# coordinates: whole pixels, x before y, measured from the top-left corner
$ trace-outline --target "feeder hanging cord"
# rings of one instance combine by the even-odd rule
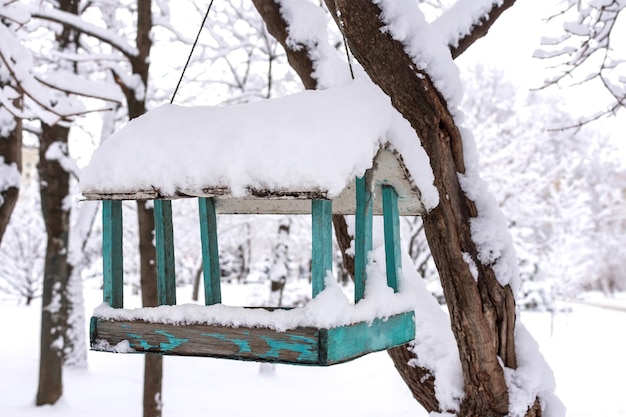
[[[211,0],[199,29],[196,37],[186,62],[182,71],[179,79],[170,101],[170,104],[172,104],[178,91],[180,86],[186,70],[189,64],[194,50],[198,42],[202,29],[203,29],[208,16],[214,1],[215,0]]]

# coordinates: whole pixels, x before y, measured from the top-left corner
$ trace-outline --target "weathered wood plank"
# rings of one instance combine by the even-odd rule
[[[125,340],[136,353],[150,352],[168,355],[212,357],[263,362],[272,362],[305,365],[331,365],[348,361],[374,351],[382,350],[405,343],[414,339],[414,312],[408,312],[387,318],[329,329],[319,329],[311,327],[302,327],[282,332],[277,332],[271,329],[252,327],[235,327],[196,324],[190,325],[178,325],[142,322],[143,321],[113,321],[96,318],[91,319],[90,338],[92,350],[115,351]]]
[[[300,328],[282,333],[262,328],[229,327],[200,325],[189,325],[181,326],[141,322],[111,321],[96,319],[95,329],[92,333],[92,348],[103,347],[97,343],[101,340],[106,340],[111,347],[127,339],[131,348],[139,352],[150,352],[171,355],[215,357],[266,362],[274,362],[308,364],[315,364],[319,362],[318,342],[319,330],[312,328]]]
[[[398,207],[398,195],[396,191],[392,186],[382,184],[383,204],[384,230],[387,280],[388,286],[394,289],[396,293],[398,290],[398,271],[401,267],[400,233]]]
[[[332,200],[312,200],[312,272],[312,297],[316,296],[326,287],[324,282],[328,271],[332,271]]]
[[[221,290],[219,256],[215,202],[213,198],[198,198],[199,207],[200,229],[202,248],[203,269],[204,277],[204,286],[205,304],[209,305],[221,303]]]
[[[121,201],[104,200],[102,204],[103,234],[103,301],[107,303],[112,307],[119,308],[123,308],[123,245],[122,241],[123,231],[122,206]]]
[[[355,284],[355,302],[359,301],[363,298],[366,278],[366,268],[368,261],[368,254],[372,249],[372,195],[370,191],[368,182],[365,177],[356,177],[356,202],[355,225],[355,254],[354,258],[355,262],[354,266],[355,270],[354,280]]]
[[[176,305],[176,282],[175,271],[174,242],[172,220],[171,200],[154,200],[155,235],[155,239],[157,258],[157,292],[159,305]]]
[[[320,350],[325,356],[319,361],[329,365],[348,361],[372,352],[388,349],[414,340],[415,336],[414,312],[411,311],[390,317],[386,319],[376,319],[371,323],[363,322],[352,325],[328,329]]]

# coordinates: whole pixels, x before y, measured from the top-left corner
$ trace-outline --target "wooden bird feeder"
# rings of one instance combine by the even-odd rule
[[[346,179],[342,191],[332,193],[320,183],[308,188],[276,185],[264,188],[262,182],[243,186],[244,192],[236,191],[221,177],[213,183],[207,182],[198,187],[162,187],[157,183],[147,187],[134,188],[107,184],[100,179],[114,175],[107,173],[81,187],[86,200],[102,200],[103,226],[104,302],[91,319],[90,341],[92,349],[105,351],[148,352],[171,355],[199,356],[308,365],[330,365],[347,361],[374,351],[384,350],[413,340],[415,332],[414,313],[409,306],[388,315],[341,323],[321,326],[304,322],[293,326],[275,326],[253,321],[240,320],[238,316],[255,317],[284,317],[298,313],[299,307],[292,310],[266,308],[226,307],[221,304],[217,219],[219,214],[310,214],[312,219],[312,302],[326,290],[325,279],[332,268],[332,214],[355,215],[355,310],[366,300],[368,254],[372,249],[372,220],[374,215],[383,215],[387,286],[398,292],[401,268],[399,215],[419,215],[423,210],[420,194],[402,157],[388,142],[377,140],[369,166],[361,175]],[[156,231],[158,301],[163,307],[128,310],[123,308],[122,200],[153,200]],[[206,320],[184,318],[188,305],[176,306],[176,288],[171,201],[176,198],[197,198],[199,206],[201,248],[203,260],[205,306],[194,306],[195,311],[201,311]],[[151,135],[155,130],[155,117],[135,120],[129,135]],[[266,104],[254,103],[251,110],[256,114]],[[241,117],[245,118],[246,105],[241,105]],[[130,160],[139,161],[140,155],[133,155]]]

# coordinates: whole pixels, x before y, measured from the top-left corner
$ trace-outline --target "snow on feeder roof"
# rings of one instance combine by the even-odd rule
[[[392,107],[387,96],[369,82],[357,81],[347,86],[325,90],[307,91],[281,98],[227,107],[182,107],[174,105],[164,105],[132,121],[102,144],[82,173],[81,190],[86,199],[141,199],[191,197],[216,197],[217,213],[310,213],[309,199],[326,198],[334,200],[333,212],[340,214],[354,213],[354,177],[363,176],[369,168],[374,183],[387,183],[395,187],[400,195],[399,210],[402,215],[417,214],[436,205],[438,200],[428,159],[411,127]],[[374,214],[381,214],[380,196],[375,196]]]

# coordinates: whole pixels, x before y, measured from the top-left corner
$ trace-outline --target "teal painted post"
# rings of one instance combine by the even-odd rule
[[[398,290],[398,276],[397,272],[401,265],[400,234],[399,225],[398,196],[396,191],[392,186],[382,185],[383,208],[384,228],[386,263],[387,282],[389,287],[393,288],[396,293]]]
[[[104,200],[102,204],[103,234],[103,301],[107,303],[113,308],[123,308],[123,260],[122,239],[123,231],[122,208],[122,201]]]
[[[312,207],[312,296],[315,297],[326,287],[324,282],[328,271],[332,271],[332,200],[312,200]]]
[[[355,227],[355,303],[359,301],[363,298],[366,278],[366,267],[368,262],[367,255],[372,249],[372,199],[370,190],[368,188],[365,177],[356,177],[356,202]]]
[[[174,245],[171,200],[154,200],[155,236],[157,259],[157,292],[159,305],[176,305],[176,285],[175,270]]]
[[[215,202],[213,198],[198,198],[199,207],[200,229],[202,247],[205,305],[211,305],[221,303],[220,271],[219,260],[216,213],[215,208]]]

